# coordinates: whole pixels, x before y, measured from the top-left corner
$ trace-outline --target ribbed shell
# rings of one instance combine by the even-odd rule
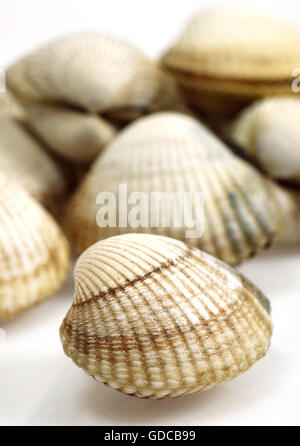
[[[0,320],[6,320],[26,310],[32,306],[49,297],[60,288],[69,269],[69,249],[66,239],[53,219],[36,201],[0,173]]]
[[[233,122],[228,131],[230,138],[253,157],[260,166],[274,178],[288,180],[300,185],[300,101],[296,98],[280,97],[282,98],[269,98],[257,102],[243,111]]]
[[[267,96],[290,95],[294,94],[291,88],[293,70],[300,66],[300,30],[292,25],[278,18],[261,11],[242,5],[220,4],[200,11],[188,25],[178,40],[163,57],[162,63],[175,77],[181,88],[186,101],[201,112],[219,114],[230,116],[254,100]]]
[[[243,80],[215,78],[194,76],[186,73],[176,72],[175,74],[177,82],[181,85],[184,96],[189,103],[202,110],[207,110],[215,112],[221,112],[225,113],[229,111],[236,111],[243,106],[247,105],[255,100],[268,96],[273,96],[294,95],[291,87],[292,79],[285,79],[282,81],[263,81],[255,82]]]
[[[80,367],[97,380],[125,393],[141,397],[166,398],[182,396],[205,390],[231,379],[248,369],[252,364],[265,355],[269,347],[272,330],[268,301],[247,279],[229,267],[195,248],[190,249],[184,243],[166,237],[138,234],[129,234],[103,240],[89,248],[78,260],[75,271],[75,290],[73,303],[60,328],[61,339],[65,353]]]
[[[185,30],[173,47],[168,51],[163,60],[165,65],[172,69],[216,78],[233,78],[237,80],[286,80],[291,78],[292,72],[295,68],[300,66],[300,32],[298,28],[278,18],[267,13],[244,5],[232,4],[224,4],[210,7],[199,12],[187,26]]]
[[[292,83],[292,79],[277,81],[261,81],[257,82],[233,79],[218,78],[196,76],[178,71],[173,73],[177,81],[181,88],[183,97],[187,103],[202,113],[212,113],[212,120],[216,114],[227,118],[233,115],[254,101],[269,96],[293,96],[294,94],[291,88]]]
[[[54,151],[61,156],[68,160],[76,162],[90,162],[97,156],[105,145],[114,135],[116,130],[109,122],[94,114],[89,114],[63,107],[52,106],[33,103],[27,103],[25,106],[27,117],[27,121],[33,131]]]
[[[22,124],[12,118],[0,117],[0,171],[7,175],[10,179],[17,183],[22,187],[41,203],[46,207],[55,211],[59,203],[65,198],[67,191],[67,184],[63,174],[58,166],[47,153],[43,147],[27,132]]]
[[[70,35],[49,44],[19,61],[7,71],[7,81],[9,86],[19,97],[29,100],[62,102],[77,106],[92,112],[102,112],[108,110],[128,108],[148,108],[160,92],[161,72],[156,65],[149,60],[132,45],[113,36],[95,33],[83,33]]]
[[[178,113],[159,113],[141,119],[132,124],[119,134],[96,161],[70,202],[65,217],[66,230],[76,250],[81,252],[97,241],[110,236],[128,232],[150,232],[174,237],[185,241],[231,264],[236,264],[259,252],[272,241],[278,225],[277,208],[267,181],[252,167],[232,154],[223,143],[219,140],[203,125],[192,118]],[[204,234],[199,238],[185,239],[187,227],[183,224],[180,228],[176,228],[171,211],[171,227],[148,227],[128,228],[111,227],[99,228],[96,222],[97,211],[101,208],[96,202],[96,198],[100,192],[114,192],[118,204],[120,184],[127,184],[128,197],[132,192],[145,192],[148,198],[148,222],[150,222],[151,201],[150,192],[193,192],[193,213],[195,209],[196,192],[203,192],[205,201]],[[117,205],[117,223],[119,214]]]

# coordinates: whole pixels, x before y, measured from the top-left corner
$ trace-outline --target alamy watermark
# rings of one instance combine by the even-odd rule
[[[203,192],[153,192],[149,193],[139,192],[132,192],[128,195],[127,184],[120,184],[118,188],[118,193],[108,192],[102,192],[97,195],[96,203],[100,206],[96,218],[99,228],[112,227],[124,228],[129,227],[134,229],[143,228],[170,228],[179,229],[184,228],[186,238],[198,238],[202,236],[204,231],[204,196]]]
[[[294,93],[299,93],[300,91],[300,68],[295,68],[292,72],[292,77],[296,78],[292,81],[292,83],[291,88]]]

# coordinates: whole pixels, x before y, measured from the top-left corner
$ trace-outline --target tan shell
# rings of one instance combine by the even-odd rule
[[[195,77],[185,73],[177,72],[176,77],[177,81],[181,86],[185,98],[187,102],[202,112],[220,113],[221,114],[232,115],[255,100],[268,96],[294,95],[291,87],[292,83],[291,79],[276,82],[262,81],[258,82],[246,81],[240,81],[236,79],[225,79],[202,77]]]
[[[108,122],[99,116],[61,107],[31,103],[26,103],[25,108],[28,122],[31,128],[54,152],[68,160],[76,162],[90,162],[97,156],[108,141],[114,136],[116,129]]]
[[[208,389],[233,378],[245,371],[255,362],[266,354],[269,347],[272,330],[268,301],[246,278],[223,263],[194,248],[189,248],[183,243],[173,239],[153,235],[129,234],[103,240],[89,248],[78,260],[75,270],[75,290],[73,302],[60,328],[61,339],[65,353],[82,369],[97,380],[125,393],[141,397],[168,398],[183,396]]]
[[[188,25],[178,40],[163,57],[163,64],[176,78],[181,87],[187,102],[203,112],[207,112],[232,114],[255,99],[270,95],[293,95],[291,85],[293,78],[293,71],[300,66],[300,30],[292,25],[278,18],[261,11],[242,5],[220,4],[200,11]]]
[[[300,241],[300,190],[294,189],[289,188],[278,185],[274,182],[274,192],[276,200],[278,204],[278,214],[280,218],[280,227],[278,233],[275,240],[284,243],[291,243]]]
[[[268,98],[257,102],[245,110],[234,120],[229,129],[228,133],[233,142],[237,144],[254,158],[259,165],[274,178],[284,180],[300,184],[300,100],[297,98],[282,97],[278,98]]]
[[[62,284],[69,269],[69,248],[65,238],[57,225],[50,215],[32,198],[0,173],[0,320],[6,320],[26,310],[41,301],[51,296]]]
[[[15,98],[10,92],[6,91],[5,93],[0,93],[0,117],[4,116],[9,117],[11,117],[19,119],[24,119],[24,111],[22,107]]]
[[[277,17],[270,15],[266,12],[243,5],[233,4],[219,4],[200,11],[187,26],[185,30],[173,47],[168,51],[163,60],[165,65],[176,70],[217,78],[226,78],[240,80],[259,80],[277,81],[290,79],[293,70],[300,66],[300,56],[299,52],[300,40],[300,33],[299,29]]]
[[[67,191],[67,184],[62,172],[45,150],[25,129],[22,124],[13,119],[5,117],[0,118],[0,171],[6,174],[12,180],[17,183],[22,187],[47,208],[51,210],[55,210],[60,202],[65,198]]]
[[[99,113],[109,110],[129,108],[142,109],[147,109],[158,96],[161,86],[161,72],[156,65],[149,60],[131,44],[109,35],[94,33],[85,33],[70,35],[49,44],[19,61],[7,71],[7,83],[17,96],[24,99],[34,101],[50,101],[66,103],[77,106],[89,111]]]
[[[174,237],[185,241],[231,264],[236,264],[261,251],[273,238],[278,224],[276,204],[269,189],[269,183],[252,167],[232,154],[223,143],[219,140],[203,125],[192,118],[178,113],[157,113],[139,120],[132,124],[119,134],[96,161],[70,202],[65,217],[66,230],[76,250],[81,252],[97,241],[110,236],[128,232],[150,232]],[[172,211],[169,227],[151,227],[151,205],[148,206],[148,227],[98,227],[96,220],[99,207],[95,200],[100,192],[113,192],[118,204],[120,184],[126,184],[128,197],[133,192],[142,192],[146,194],[149,203],[151,203],[151,192],[163,192],[174,193],[193,192],[193,210],[195,210],[196,192],[203,192],[205,201],[204,232],[201,237],[186,239],[186,224],[176,227]],[[119,212],[118,208],[116,222],[118,222]]]

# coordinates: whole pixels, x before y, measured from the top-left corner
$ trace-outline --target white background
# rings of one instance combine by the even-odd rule
[[[0,424],[42,424],[119,425],[142,424],[167,425],[300,424],[299,402],[300,398],[300,245],[287,247],[276,246],[260,256],[245,263],[240,269],[266,293],[273,305],[274,335],[270,353],[246,373],[229,383],[221,385],[212,390],[181,399],[160,401],[142,400],[123,395],[96,383],[73,364],[62,352],[58,334],[58,328],[71,302],[72,296],[72,277],[60,293],[51,299],[16,319],[2,326],[6,333],[6,342],[0,337]],[[22,54],[59,35],[81,30],[105,30],[129,39],[151,56],[155,57],[162,53],[182,29],[187,19],[202,6],[212,3],[208,1],[140,0],[94,0],[70,1],[56,0],[47,1],[33,0],[0,0],[0,67],[4,67]],[[251,1],[300,24],[300,5],[298,1]]]

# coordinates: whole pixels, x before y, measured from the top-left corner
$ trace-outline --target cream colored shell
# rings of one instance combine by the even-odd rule
[[[90,162],[99,154],[102,149],[114,135],[117,130],[109,122],[97,115],[84,113],[79,111],[61,107],[32,103],[28,103],[24,105],[27,117],[27,121],[37,136],[43,140],[55,152],[59,155],[70,161],[79,162]]]
[[[263,80],[276,81],[291,78],[293,70],[300,66],[300,56],[299,52],[300,40],[300,33],[299,29],[281,19],[262,11],[244,5],[230,4],[215,5],[201,11],[193,18],[177,41],[164,57],[164,64],[173,69],[216,78],[233,78],[237,80]]]
[[[177,41],[164,56],[162,60],[163,64],[175,77],[187,102],[200,111],[207,114],[209,119],[214,119],[216,114],[231,116],[252,101],[266,96],[293,95],[291,87],[294,70],[300,66],[300,29],[278,18],[267,13],[244,5],[230,4],[219,4],[202,10],[193,18]]]
[[[92,112],[100,112],[131,107],[136,108],[147,108],[156,97],[160,90],[161,72],[153,62],[149,60],[134,46],[113,36],[96,33],[82,33],[69,35],[47,45],[24,58],[7,70],[7,81],[10,88],[21,98],[34,101],[52,101],[65,103],[77,106]]]
[[[232,154],[222,142],[218,139],[203,125],[192,118],[178,113],[158,113],[141,119],[132,124],[119,134],[96,161],[69,203],[65,218],[65,228],[77,252],[81,252],[97,241],[110,236],[128,232],[148,232],[175,237],[199,248],[231,264],[236,264],[259,252],[272,241],[278,226],[277,208],[267,181],[252,167]],[[187,227],[184,223],[176,228],[173,210],[170,214],[170,225],[163,227],[151,226],[151,192],[178,193],[182,199],[184,192],[192,192],[193,213],[196,209],[197,192],[202,192],[204,199],[204,233],[196,238],[186,238]],[[119,199],[119,186],[123,184],[127,185],[127,198],[133,192],[145,192],[148,201],[147,220],[145,227],[118,227],[119,215],[118,204],[116,208],[116,227],[98,227],[96,220],[101,206],[95,202],[100,192],[113,192],[117,204]],[[162,213],[160,208],[159,214],[161,222]],[[128,213],[133,208],[128,205]]]
[[[60,288],[69,269],[70,264],[68,243],[61,231],[53,219],[36,201],[0,173],[0,320],[5,320],[13,317],[49,297]]]
[[[182,105],[182,99],[173,78],[145,56],[133,45],[116,37],[99,33],[80,33],[66,36],[43,47],[22,59],[7,70],[7,83],[26,108],[28,116],[27,122],[31,129],[51,148],[66,159],[77,162],[90,162],[114,135],[117,128],[145,114],[158,110],[179,109]]]
[[[4,116],[16,118],[21,120],[24,119],[24,111],[21,105],[11,93],[7,91],[3,92],[0,91],[0,117]]]
[[[268,301],[246,278],[223,263],[194,248],[188,248],[184,243],[165,237],[140,234],[129,234],[106,239],[92,246],[79,258],[75,270],[75,290],[73,302],[60,328],[61,339],[65,353],[89,375],[115,389],[131,395],[154,398],[169,398],[187,395],[208,389],[237,376],[266,354],[269,346],[272,330]]]
[[[268,98],[257,102],[246,109],[233,121],[229,128],[228,133],[231,139],[254,158],[259,165],[274,178],[284,180],[288,180],[300,185],[300,100],[297,98],[281,97],[279,98]]]
[[[59,167],[45,150],[26,130],[22,124],[15,120],[10,118],[0,117],[0,156],[1,160],[0,167],[0,171],[6,174],[12,181],[16,182],[47,208],[51,210],[55,210],[60,202],[66,197],[67,191],[67,183],[62,172]]]

